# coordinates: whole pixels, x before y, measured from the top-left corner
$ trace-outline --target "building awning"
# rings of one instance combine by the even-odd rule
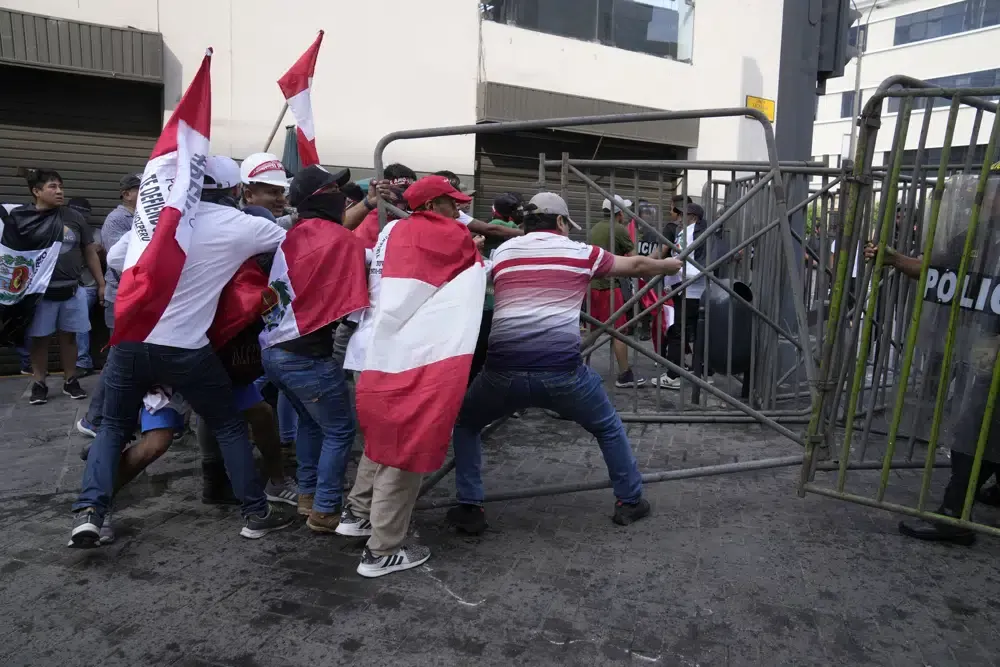
[[[107,26],[0,9],[0,65],[8,64],[163,84],[163,40],[161,34],[129,28]]]
[[[663,110],[634,105],[570,95],[492,82],[479,83],[477,107],[477,116],[480,121],[521,121],[582,116],[646,112]],[[577,132],[695,149],[698,144],[699,118],[684,119],[610,125],[563,128],[563,131]]]

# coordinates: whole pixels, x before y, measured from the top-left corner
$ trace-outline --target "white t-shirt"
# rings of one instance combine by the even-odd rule
[[[145,342],[185,349],[198,349],[209,344],[207,333],[214,319],[221,292],[240,266],[248,259],[258,254],[275,251],[285,237],[286,232],[268,219],[248,215],[235,208],[201,201],[193,224],[194,229],[187,255],[177,286],[167,307]],[[121,241],[109,253],[109,262]],[[132,232],[122,238],[131,237]]]
[[[457,220],[464,225],[468,226],[470,222],[475,219],[463,211],[460,210]]]
[[[358,328],[350,339],[345,355],[344,369],[360,372],[363,368],[372,334],[372,325],[376,306],[380,292],[382,273],[387,243],[388,235],[398,221],[390,221],[380,233],[373,250],[370,262],[368,283],[370,306],[363,310],[349,315],[347,319],[358,323]]]
[[[700,299],[705,291],[705,279],[703,278],[689,284],[685,289],[684,295],[686,299]],[[701,272],[688,262],[685,262],[684,267],[683,278],[677,273],[668,284],[676,284],[684,280],[701,275]],[[682,250],[688,247],[694,243],[695,224],[689,224],[684,227],[684,232],[680,246]]]
[[[859,243],[855,257],[851,275],[853,278],[857,278],[859,257],[863,254]],[[834,255],[833,260],[833,265],[835,270],[837,259],[835,255],[836,251],[836,240],[831,241],[831,255]]]

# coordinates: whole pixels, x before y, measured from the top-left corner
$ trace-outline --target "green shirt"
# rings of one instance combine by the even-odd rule
[[[503,243],[504,239],[490,237],[486,237],[483,249],[483,256],[487,258]],[[493,310],[494,306],[494,288],[491,275],[488,280],[484,305],[484,310]],[[495,224],[510,228],[517,228],[518,224],[500,219],[492,219],[489,224]]]
[[[599,247],[610,252],[610,222],[605,220],[592,226],[589,239],[590,245]],[[623,225],[615,223],[615,238],[613,254],[618,255],[626,255],[634,251],[634,245],[627,230]],[[591,280],[591,288],[605,290],[611,289],[611,282],[607,277]]]

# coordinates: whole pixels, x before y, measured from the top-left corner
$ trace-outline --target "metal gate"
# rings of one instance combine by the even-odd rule
[[[883,82],[861,112],[858,148],[847,183],[845,215],[836,236],[836,264],[815,399],[806,436],[806,455],[801,471],[800,494],[814,493],[1000,536],[999,528],[974,521],[971,514],[977,491],[992,473],[1000,471],[1000,428],[992,428],[1000,374],[1000,292],[994,305],[993,295],[1000,282],[1000,266],[995,248],[1000,228],[998,141],[1000,122],[996,101],[1000,88],[943,89],[899,75]],[[900,101],[886,167],[873,167],[876,142],[881,130],[883,100]],[[933,163],[927,146],[933,106],[949,105],[941,158]],[[823,459],[832,459],[838,472],[833,485],[820,484],[813,475]],[[961,147],[966,137],[956,137],[960,126],[969,127],[964,160],[951,163],[952,147]],[[952,487],[943,489],[945,474],[934,475],[934,467],[952,466]],[[917,467],[923,474],[899,475],[890,486],[894,467]],[[985,125],[989,137],[980,160],[972,161]],[[922,114],[913,162],[911,120]],[[858,259],[857,279],[852,278],[851,266],[871,241],[870,260]],[[847,473],[854,467],[875,468],[879,473]]]

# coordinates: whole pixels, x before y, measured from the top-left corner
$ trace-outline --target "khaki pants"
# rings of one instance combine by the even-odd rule
[[[364,454],[359,462],[356,480],[346,503],[355,515],[368,519],[372,525],[372,534],[367,543],[369,550],[376,556],[393,555],[405,540],[411,516],[420,490],[422,475],[375,463]]]

